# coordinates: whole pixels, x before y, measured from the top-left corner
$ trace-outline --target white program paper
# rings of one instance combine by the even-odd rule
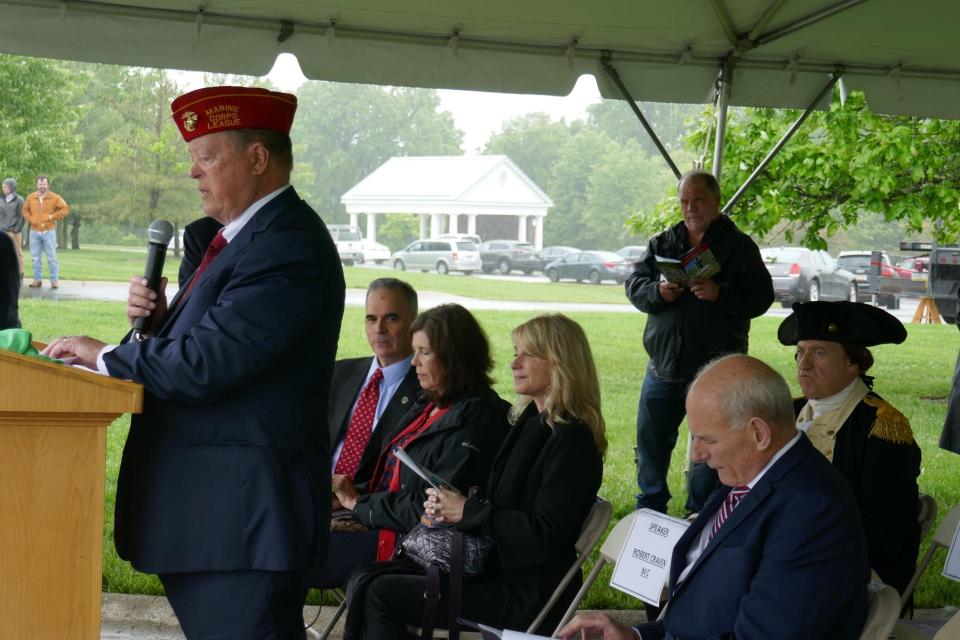
[[[956,581],[960,581],[960,526],[959,524],[954,534],[952,542],[948,550],[947,557],[942,574],[946,577]]]
[[[688,526],[689,522],[667,516],[649,509],[641,509],[635,513],[634,520],[618,559],[610,583],[612,587],[654,605],[658,605],[664,587],[669,579],[671,558],[674,546]]]

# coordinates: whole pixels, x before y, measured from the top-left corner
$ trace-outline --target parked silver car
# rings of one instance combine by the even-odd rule
[[[415,241],[402,250],[395,252],[392,257],[392,263],[395,270],[418,269],[424,272],[435,270],[443,276],[451,271],[459,271],[467,275],[481,268],[481,259],[475,243],[471,241],[446,239],[428,239]]]
[[[761,255],[772,278],[776,300],[780,301],[783,307],[790,307],[793,302],[840,300],[857,301],[857,283],[852,273],[839,267],[836,262],[827,252],[799,247],[774,247],[761,249]]]

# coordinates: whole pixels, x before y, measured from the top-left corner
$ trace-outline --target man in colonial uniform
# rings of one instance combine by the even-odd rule
[[[921,452],[914,439],[908,418],[872,390],[873,378],[866,373],[874,362],[868,347],[888,343],[901,344],[908,335],[900,321],[885,311],[867,304],[843,301],[794,304],[794,312],[779,326],[778,337],[783,345],[795,345],[799,384],[805,397],[795,401],[798,428],[804,431],[817,449],[832,461],[851,487],[859,509],[867,538],[870,565],[884,582],[902,592],[915,570],[920,538],[917,517],[918,486]]]

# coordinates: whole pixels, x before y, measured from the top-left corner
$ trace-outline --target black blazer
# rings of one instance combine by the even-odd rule
[[[330,434],[331,451],[335,451],[337,446],[346,436],[352,415],[350,410],[362,389],[373,358],[369,357],[363,357],[338,360],[335,365],[331,386],[328,419]],[[363,453],[354,479],[355,483],[369,481],[382,449],[405,424],[401,421],[408,409],[413,405],[421,391],[414,367],[411,366],[384,410]]]
[[[20,286],[19,266],[14,243],[5,232],[0,231],[0,330],[4,329],[19,328],[20,324],[18,316],[18,298]]]

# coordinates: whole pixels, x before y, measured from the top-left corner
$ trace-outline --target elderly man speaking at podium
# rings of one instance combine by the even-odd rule
[[[187,638],[303,639],[303,572],[324,553],[329,518],[330,458],[326,421],[327,398],[344,304],[344,280],[336,250],[320,219],[288,183],[293,162],[289,134],[296,106],[296,96],[259,89],[216,87],[189,92],[172,102],[173,116],[189,148],[191,177],[197,180],[205,214],[225,225],[209,245],[203,260],[168,307],[163,290],[151,293],[142,277],[131,280],[128,317],[151,317],[147,339],[109,346],[87,337],[60,338],[46,349],[54,358],[72,354],[83,364],[144,385],[144,414],[134,416],[119,472],[114,536],[119,555],[140,571],[158,573]]]

